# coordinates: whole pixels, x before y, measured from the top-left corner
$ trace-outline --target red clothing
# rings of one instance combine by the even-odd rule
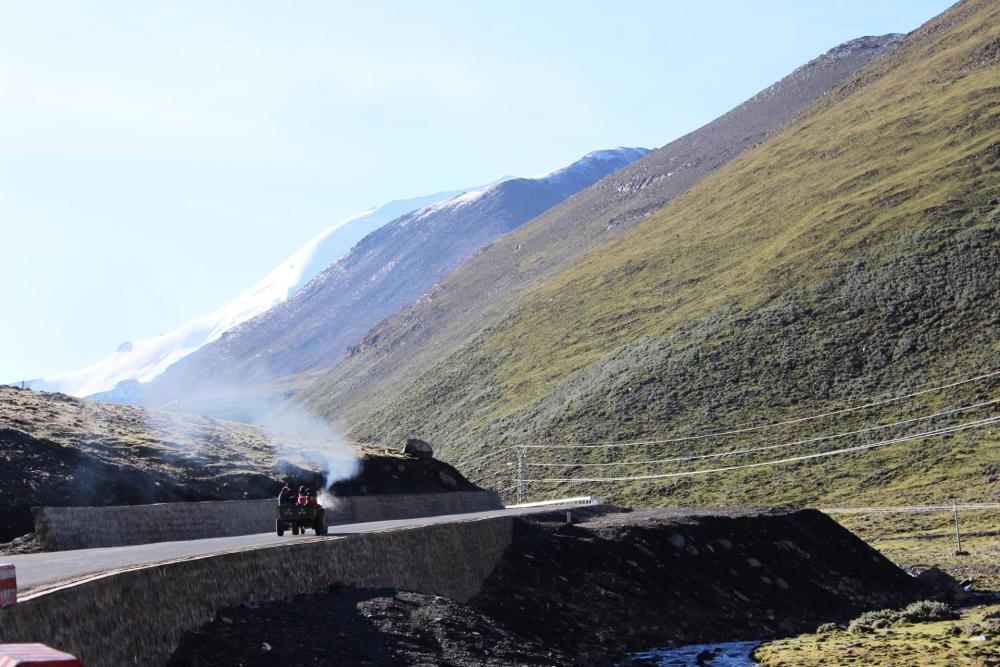
[[[317,496],[310,496],[308,500],[308,504],[311,505],[318,505],[318,501],[316,497]]]
[[[308,501],[308,497],[304,495],[299,495],[296,502],[297,505],[302,506],[306,505]]]

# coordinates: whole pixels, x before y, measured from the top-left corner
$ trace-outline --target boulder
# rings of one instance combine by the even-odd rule
[[[458,482],[453,476],[442,470],[443,471],[439,471],[439,478],[442,484],[447,488],[453,490],[457,490],[459,486]]]
[[[402,454],[411,456],[423,460],[428,460],[433,458],[433,450],[430,444],[422,440],[414,438],[407,438],[402,443],[400,449]]]
[[[932,566],[918,573],[915,577],[931,589],[936,596],[951,602],[966,602],[976,599],[974,595],[965,590],[953,577],[936,566]]]

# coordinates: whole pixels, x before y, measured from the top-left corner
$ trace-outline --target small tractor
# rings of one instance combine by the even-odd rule
[[[282,504],[277,507],[276,532],[277,536],[283,536],[286,529],[290,529],[293,535],[304,534],[307,529],[313,529],[316,535],[327,535],[328,531],[325,514],[323,506],[315,504],[300,505],[292,504]]]

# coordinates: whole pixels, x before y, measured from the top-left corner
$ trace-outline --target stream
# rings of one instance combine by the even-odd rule
[[[703,666],[716,667],[756,667],[758,663],[754,662],[749,655],[761,643],[757,641],[742,641],[688,645],[666,649],[657,649],[632,654],[631,657],[642,664],[652,664],[661,667],[699,667]],[[707,652],[715,655],[710,659],[698,660],[698,656]]]

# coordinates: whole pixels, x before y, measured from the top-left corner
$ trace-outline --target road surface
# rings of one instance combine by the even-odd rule
[[[352,534],[407,528],[496,517],[515,516],[544,512],[559,511],[581,506],[579,502],[569,502],[565,504],[548,504],[543,506],[517,507],[469,513],[329,526],[330,534],[324,538],[311,535],[278,537],[274,532],[186,541],[168,542],[118,547],[111,547],[8,556],[2,557],[3,562],[15,564],[19,597],[75,581],[112,572],[161,563],[241,551],[287,545],[294,542],[340,539],[349,539]]]

